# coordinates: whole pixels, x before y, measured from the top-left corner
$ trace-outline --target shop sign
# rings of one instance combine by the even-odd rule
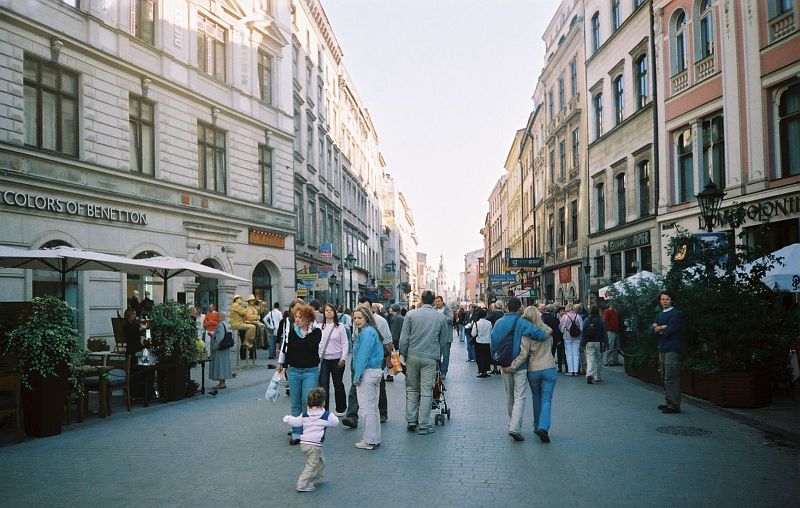
[[[320,258],[323,259],[332,259],[332,243],[328,242],[326,242],[321,244],[320,249]]]
[[[493,283],[516,282],[516,274],[489,274],[489,282]]]
[[[763,222],[779,216],[789,217],[800,213],[800,194],[780,198],[753,203],[745,207],[745,215],[750,221]],[[739,207],[733,206],[719,212],[715,220],[715,224],[729,225],[733,227],[735,216]],[[699,230],[705,229],[705,222],[702,216],[698,216]]]
[[[303,297],[308,296],[309,293],[307,289],[302,289],[298,288],[296,291],[296,296],[299,297]]]
[[[120,222],[138,225],[147,225],[147,213],[127,209],[100,205],[79,201],[68,200],[24,192],[4,191],[0,195],[0,201],[4,205],[8,206],[63,214],[113,222]]]
[[[285,248],[285,235],[262,230],[254,228],[249,228],[249,244],[281,248]]]
[[[570,266],[567,266],[559,268],[559,282],[563,284],[564,283],[572,282],[571,281],[571,268]]]
[[[612,253],[637,247],[649,245],[650,243],[650,231],[648,230],[617,239],[609,240],[608,245],[608,252]]]
[[[313,280],[318,278],[318,273],[299,273],[301,274],[297,274],[297,279],[302,280]]]
[[[544,263],[544,258],[538,257],[534,257],[530,258],[510,258],[508,262],[509,267],[513,269],[518,268],[526,267],[539,268],[543,267]]]

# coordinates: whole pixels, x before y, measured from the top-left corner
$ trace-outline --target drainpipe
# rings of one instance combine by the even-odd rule
[[[651,58],[652,108],[653,141],[652,146],[653,159],[652,168],[652,176],[654,183],[654,216],[658,215],[659,198],[660,194],[659,155],[659,136],[658,132],[659,124],[659,118],[657,106],[658,101],[656,70],[655,36],[654,27],[654,10],[652,0],[650,4],[650,46]],[[657,234],[652,236],[658,241],[659,235]],[[656,227],[658,227],[658,223],[656,219]],[[656,252],[660,250],[660,245]]]

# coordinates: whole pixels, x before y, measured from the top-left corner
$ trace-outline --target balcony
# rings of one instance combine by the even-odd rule
[[[695,65],[695,81],[698,82],[703,80],[709,77],[715,73],[716,69],[715,55],[712,53],[703,59],[699,61]]]
[[[770,42],[774,42],[792,33],[796,30],[794,10],[791,10],[774,18],[769,21],[770,33]]]
[[[676,95],[687,88],[689,84],[688,77],[688,71],[684,70],[679,73],[675,75],[671,78],[672,91],[672,95]]]

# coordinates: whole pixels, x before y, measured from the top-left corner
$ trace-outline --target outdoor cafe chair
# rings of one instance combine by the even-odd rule
[[[0,372],[0,416],[6,415],[13,420],[16,430],[18,442],[22,442],[24,433],[22,425],[21,404],[21,375],[17,372]]]
[[[124,332],[124,318],[118,318],[111,318],[112,323],[112,327],[115,343],[116,343],[113,351],[119,353],[125,353],[126,349],[127,339]]]
[[[121,390],[124,394],[127,410],[131,411],[130,381],[131,361],[131,355],[126,355],[124,359],[109,359],[106,365],[112,369],[107,373],[106,388],[106,404],[107,415],[111,416],[111,400],[112,392]]]

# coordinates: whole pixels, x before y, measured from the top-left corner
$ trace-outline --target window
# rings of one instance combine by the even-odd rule
[[[653,271],[652,262],[652,255],[651,246],[647,246],[639,248],[640,262],[640,269],[652,272]]]
[[[787,88],[778,98],[778,136],[780,161],[779,165],[781,178],[800,174],[800,132],[800,83],[795,83]]]
[[[579,166],[580,158],[579,152],[580,144],[580,140],[579,129],[575,129],[572,133],[572,168],[574,169]]]
[[[595,189],[597,208],[597,231],[604,231],[605,227],[605,192],[603,182],[596,185]]]
[[[318,153],[319,161],[318,169],[321,175],[325,174],[326,165],[325,162],[325,152],[326,154],[325,145],[325,135],[323,130],[319,130],[318,143],[319,149]]]
[[[318,79],[317,94],[317,110],[320,117],[324,117],[324,88],[322,78]]]
[[[259,88],[260,100],[268,104],[272,104],[273,69],[273,57],[265,52],[259,50],[258,55],[258,70]]]
[[[303,211],[303,196],[302,189],[295,189],[294,197],[294,201],[297,217],[296,238],[298,242],[304,242],[305,238],[305,222],[304,220],[305,214]]]
[[[627,212],[626,205],[625,173],[621,173],[615,177],[615,181],[617,197],[617,222],[619,226],[625,224]]]
[[[316,205],[314,197],[310,197],[308,204],[308,208],[307,212],[308,216],[308,222],[309,230],[307,240],[308,245],[317,245],[317,224]]]
[[[334,174],[333,171],[333,150],[332,143],[328,140],[327,147],[327,155],[326,159],[328,179],[333,183]]]
[[[691,128],[687,127],[678,136],[677,144],[678,166],[678,176],[677,180],[678,184],[678,203],[686,202],[694,198],[694,181],[693,158],[692,133]]]
[[[155,26],[156,0],[133,0],[130,4],[130,9],[131,35],[151,45],[155,44],[154,30]]]
[[[571,97],[575,97],[577,95],[578,91],[577,65],[576,59],[577,58],[573,58],[570,63],[570,69],[571,91]]]
[[[559,107],[559,111],[563,110],[565,106],[565,95],[564,97],[565,90],[564,83],[564,79],[563,74],[558,80],[558,91]]]
[[[570,204],[570,229],[569,242],[576,242],[578,238],[578,204],[577,200],[573,200]]]
[[[592,98],[594,110],[594,121],[595,139],[600,138],[603,134],[603,108],[602,93],[598,93]]]
[[[702,0],[700,4],[700,10],[699,37],[700,41],[699,52],[699,59],[704,59],[714,54],[714,23],[712,10],[711,6],[712,0]]]
[[[644,0],[634,0],[634,9],[635,9],[641,6],[644,2]]]
[[[648,215],[650,211],[650,168],[649,161],[642,161],[637,165],[637,169],[639,182],[639,214],[641,218]]]
[[[624,257],[625,269],[624,276],[628,277],[636,273],[638,264],[637,259],[637,249],[631,249],[624,252]]]
[[[635,62],[636,89],[637,97],[637,109],[641,109],[647,104],[648,98],[648,82],[647,55],[643,53]]]
[[[273,184],[272,151],[267,145],[259,144],[259,171],[261,178],[261,186],[262,190],[261,201],[264,204],[271,206],[273,203]]]
[[[680,10],[675,19],[674,38],[674,57],[673,74],[677,74],[686,70],[686,56],[685,52],[686,46],[686,42],[685,38],[686,34],[686,16],[684,11]]]
[[[612,280],[618,280],[622,278],[622,252],[617,252],[610,255],[611,260],[610,275]]]
[[[596,12],[591,19],[592,53],[597,51],[600,47],[600,29],[599,12]]]
[[[78,156],[78,75],[54,64],[25,55],[24,66],[24,108],[26,144],[39,149],[53,151],[74,157]]]
[[[300,154],[301,148],[301,140],[302,122],[301,113],[299,108],[296,103],[294,111],[294,132],[293,149],[296,154]]]
[[[306,157],[307,163],[313,170],[314,160],[314,129],[313,122],[311,118],[307,118],[307,128]]]
[[[594,258],[595,268],[594,277],[605,277],[605,256],[599,256]]]
[[[313,97],[312,85],[313,69],[313,64],[308,60],[306,67],[306,94],[309,98]]]
[[[793,10],[793,4],[792,0],[772,0],[770,3],[770,14],[774,9],[774,15],[770,18],[779,16]]]
[[[198,158],[199,188],[223,194],[226,194],[226,181],[225,158],[226,154],[225,143],[225,132],[205,123],[198,122]]]
[[[724,142],[724,127],[722,114],[703,120],[701,129],[702,137],[702,157],[701,159],[703,179],[710,178],[715,182],[720,189],[725,189],[725,169]]]
[[[552,213],[548,217],[548,250],[553,252],[554,248],[554,217]]]
[[[562,247],[565,243],[565,237],[566,233],[565,222],[566,219],[565,214],[565,207],[560,207],[558,211],[558,245]]]
[[[615,115],[615,125],[622,123],[624,115],[624,87],[623,76],[619,75],[613,82],[614,103]]]
[[[612,0],[611,5],[612,28],[612,32],[616,32],[619,28],[621,24],[620,0]]]
[[[550,163],[549,165],[550,181],[551,183],[555,181],[555,155],[554,150],[550,150],[549,155],[549,159]]]
[[[198,63],[200,71],[224,82],[226,75],[225,71],[226,65],[226,61],[225,56],[226,32],[221,26],[202,16],[199,16],[197,32],[198,40]]]
[[[131,95],[129,99],[129,124],[130,128],[129,139],[129,147],[131,171],[147,175],[154,176],[155,159],[154,112],[154,105],[139,97]]]
[[[294,81],[298,83],[299,87],[299,69],[300,49],[297,45],[293,43],[292,48],[292,67],[293,77]]]
[[[548,108],[549,118],[551,121],[555,118],[554,113],[554,107],[553,94],[552,87],[548,92]]]
[[[559,149],[560,171],[560,175],[562,178],[565,174],[566,166],[566,160],[565,141],[561,140],[559,144]]]

